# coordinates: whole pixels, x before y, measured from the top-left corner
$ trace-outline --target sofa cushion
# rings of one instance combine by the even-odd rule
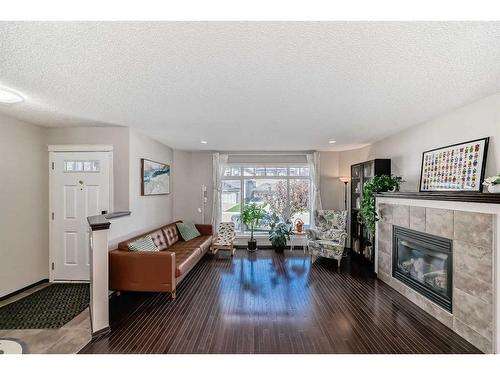
[[[202,256],[200,248],[196,248],[184,246],[180,245],[185,243],[183,242],[179,242],[172,246],[176,249],[168,249],[175,252],[175,276],[176,278],[182,275],[190,270],[198,261]]]
[[[167,245],[168,249],[169,248],[177,242],[179,241],[179,233],[177,228],[176,223],[172,223],[163,227],[162,229]]]
[[[209,249],[211,244],[212,244],[212,238],[214,238],[210,235],[202,235],[200,236],[195,238],[187,242],[189,245],[200,248],[202,255]]]
[[[125,250],[125,251],[129,250],[128,245],[146,236],[150,236],[153,242],[156,246],[158,250],[163,250],[167,248],[167,243],[165,239],[164,234],[161,228],[159,228],[142,234],[129,239],[125,241],[120,242],[118,248],[120,250]]]
[[[207,251],[211,244],[212,236],[208,235],[204,235],[189,241],[178,241],[167,250],[175,253],[175,263],[176,267],[175,276],[178,277],[189,271]]]
[[[128,244],[128,249],[131,251],[159,251],[159,250],[154,243],[151,237],[148,235]]]
[[[178,230],[179,230],[180,234],[184,241],[188,241],[200,236],[201,235],[193,223],[187,222],[182,223],[182,222],[176,224]]]
[[[168,247],[162,230],[154,230],[156,231],[150,233],[151,238],[158,249],[159,250],[163,250],[167,248]]]

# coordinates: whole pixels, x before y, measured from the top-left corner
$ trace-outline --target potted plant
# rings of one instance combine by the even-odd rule
[[[258,226],[260,221],[265,218],[266,214],[264,210],[266,204],[260,205],[255,203],[251,203],[245,205],[241,213],[241,219],[244,224],[250,229],[251,235],[250,239],[248,242],[248,251],[257,251],[257,244],[254,238],[254,230],[256,226]]]
[[[362,220],[366,225],[370,233],[374,236],[375,230],[376,221],[378,221],[378,217],[375,204],[375,195],[376,193],[399,190],[401,182],[403,182],[402,177],[398,176],[380,175],[372,178],[371,180],[364,184],[363,188],[361,205],[359,214]]]
[[[273,247],[277,253],[281,253],[283,252],[289,240],[292,233],[293,226],[290,222],[281,221],[277,215],[274,212],[270,223],[269,238]]]
[[[485,179],[483,183],[483,185],[487,186],[488,192],[493,193],[500,193],[500,174],[499,172],[496,176],[492,176]]]

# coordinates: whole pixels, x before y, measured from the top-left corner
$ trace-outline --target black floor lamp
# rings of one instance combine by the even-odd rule
[[[348,177],[339,177],[340,181],[344,183],[344,209],[347,210],[347,185],[350,180],[350,178]]]

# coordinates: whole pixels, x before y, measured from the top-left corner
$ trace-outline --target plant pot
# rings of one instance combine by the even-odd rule
[[[497,185],[488,185],[488,192],[491,193],[496,193],[496,194],[500,193],[500,184],[495,184]]]
[[[248,241],[247,248],[248,251],[253,252],[257,250],[257,241],[255,240],[251,241]]]
[[[284,252],[284,247],[275,247],[274,249],[276,253],[280,253],[280,254]]]

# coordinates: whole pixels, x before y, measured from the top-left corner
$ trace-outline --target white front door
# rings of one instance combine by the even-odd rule
[[[88,281],[90,277],[90,256],[88,216],[99,215],[104,211],[109,212],[111,207],[110,200],[110,167],[112,160],[112,152],[50,152],[51,171],[51,246],[51,280],[77,280]]]

